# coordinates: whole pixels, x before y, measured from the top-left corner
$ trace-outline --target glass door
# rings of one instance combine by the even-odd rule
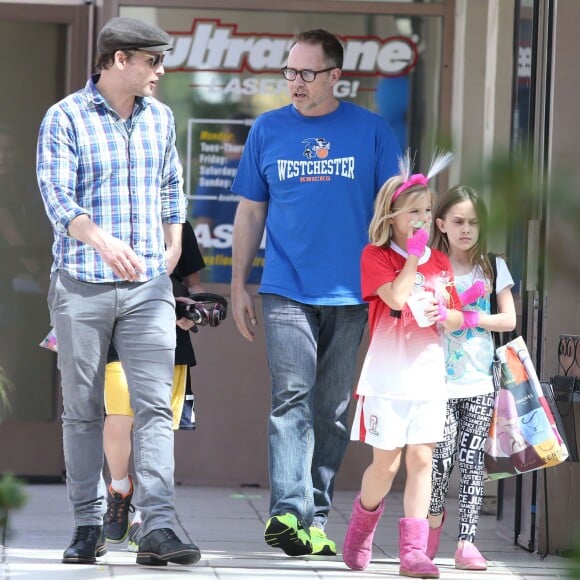
[[[61,477],[63,470],[59,396],[55,354],[38,346],[50,327],[46,300],[51,261],[52,230],[45,214],[35,177],[36,140],[41,119],[50,105],[84,84],[89,64],[91,7],[87,6],[21,5],[0,3],[0,52],[6,55],[0,99],[0,269],[0,367],[12,386],[8,391],[9,406],[0,410],[0,472],[10,471],[22,476]]]

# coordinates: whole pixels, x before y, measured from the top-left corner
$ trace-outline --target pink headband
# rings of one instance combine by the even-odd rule
[[[426,186],[428,184],[429,180],[425,175],[421,174],[414,174],[409,177],[410,178],[397,188],[397,189],[394,193],[392,199],[393,203],[398,197],[398,196],[406,190],[415,185],[422,185]]]

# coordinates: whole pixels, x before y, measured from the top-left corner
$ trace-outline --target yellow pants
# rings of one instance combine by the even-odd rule
[[[129,389],[124,371],[119,361],[107,363],[105,374],[105,411],[107,415],[114,415],[134,416],[130,403]],[[176,365],[174,369],[173,387],[171,397],[171,406],[173,413],[173,429],[178,430],[185,397],[187,365]]]

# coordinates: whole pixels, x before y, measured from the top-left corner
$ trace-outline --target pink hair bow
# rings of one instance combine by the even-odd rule
[[[396,200],[400,194],[411,187],[415,185],[422,185],[426,186],[429,181],[428,177],[422,174],[413,174],[394,192],[392,199],[392,203]]]

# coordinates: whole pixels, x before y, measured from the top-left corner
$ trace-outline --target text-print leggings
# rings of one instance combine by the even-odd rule
[[[484,444],[487,437],[494,405],[494,393],[468,398],[450,399],[447,404],[447,414],[443,441],[437,444],[433,454],[432,493],[429,515],[439,515],[443,513],[451,474],[456,461],[459,460],[460,480],[458,493],[459,513],[459,532],[458,539],[474,542],[483,498],[484,482]]]

